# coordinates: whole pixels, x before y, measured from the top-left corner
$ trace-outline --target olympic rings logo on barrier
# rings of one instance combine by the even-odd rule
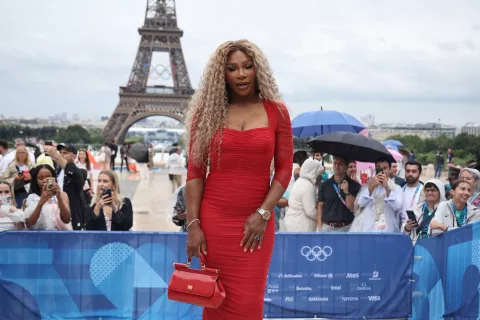
[[[147,64],[146,63],[143,67],[143,73],[148,76],[151,80],[156,80],[160,78],[163,80],[167,80],[171,78],[176,75],[177,71],[175,66],[173,65],[164,66],[163,64],[158,64],[155,66]]]
[[[320,261],[324,261],[333,253],[333,249],[329,246],[324,246],[326,247],[322,248],[319,246],[310,247],[308,246],[304,246],[301,250],[301,254],[309,261],[313,261],[317,260]]]

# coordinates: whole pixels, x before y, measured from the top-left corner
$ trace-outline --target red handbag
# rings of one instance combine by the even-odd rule
[[[175,269],[171,277],[168,289],[168,299],[209,308],[218,308],[222,303],[226,295],[225,290],[219,278],[219,270],[205,267],[205,260],[202,254],[201,257],[201,270],[190,268],[191,258],[189,258],[187,264],[175,263],[173,264]]]

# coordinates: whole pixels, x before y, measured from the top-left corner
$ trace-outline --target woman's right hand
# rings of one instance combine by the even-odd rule
[[[99,201],[97,202],[96,206],[98,209],[102,209],[104,206],[109,205],[112,201],[111,197],[107,195],[103,195]]]
[[[207,255],[207,250],[205,236],[198,223],[194,222],[187,230],[187,246],[186,250],[189,258],[193,256],[200,257],[200,254]]]
[[[42,205],[48,202],[55,194],[52,190],[53,189],[47,190],[46,188],[46,184],[44,187],[44,190],[40,198],[40,201]]]

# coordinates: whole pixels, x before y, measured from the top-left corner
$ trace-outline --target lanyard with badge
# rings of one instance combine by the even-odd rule
[[[432,220],[436,210],[429,211],[428,206],[426,202],[423,207],[422,213],[424,217],[423,218],[421,223],[417,229],[416,228],[416,233],[418,234],[423,231],[423,230],[426,226],[430,225],[431,220]]]
[[[416,197],[420,189],[421,185],[420,183],[419,183],[415,191],[410,204],[409,208],[412,208]],[[406,184],[403,188],[403,192],[405,192],[407,187]]]
[[[333,186],[338,196],[342,203],[346,206],[349,211],[351,210],[348,208],[348,204],[347,203],[342,197],[340,193],[339,187],[334,181]]]
[[[459,220],[456,214],[456,212],[458,212],[459,211],[455,209],[453,202],[451,204],[451,208],[456,221],[458,227],[461,227],[466,224],[467,220],[467,205],[461,212],[462,224],[459,223]]]

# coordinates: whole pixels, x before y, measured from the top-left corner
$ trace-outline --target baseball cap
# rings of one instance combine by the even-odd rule
[[[77,150],[74,145],[70,144],[62,143],[57,145],[57,150],[60,151],[62,150],[60,149],[65,149],[69,152],[71,152],[75,154],[77,154]]]

